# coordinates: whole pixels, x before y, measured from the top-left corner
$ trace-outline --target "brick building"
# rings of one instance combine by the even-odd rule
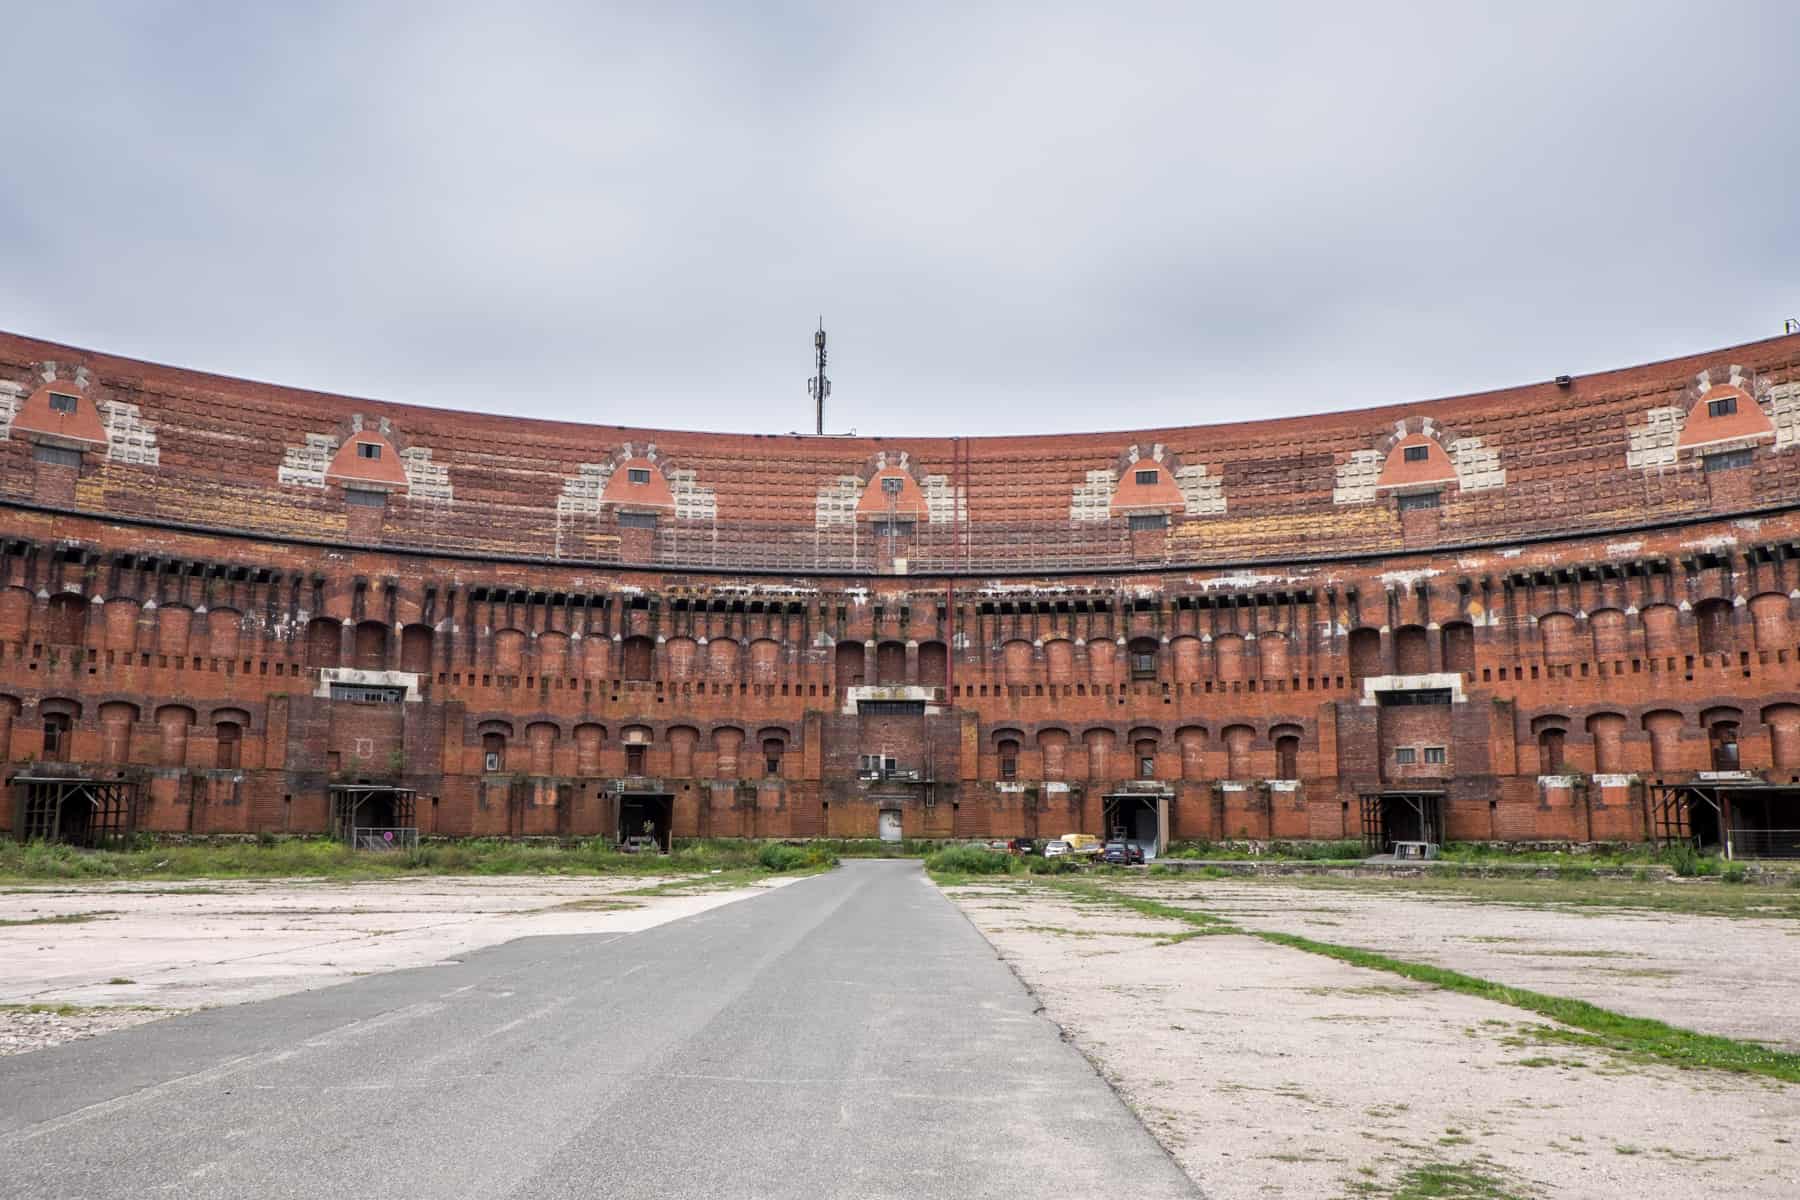
[[[553,423],[404,406],[250,383],[0,334],[0,742],[7,784],[0,831],[87,841],[114,830],[214,833],[418,830],[430,835],[991,836],[1130,829],[1146,837],[1605,840],[1693,834],[1766,849],[1799,823],[1800,724],[1800,433],[1800,336],[1481,395],[1294,419],[1084,435],[901,439],[702,434]]]

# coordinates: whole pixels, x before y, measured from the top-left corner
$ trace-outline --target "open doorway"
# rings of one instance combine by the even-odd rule
[[[1441,793],[1385,792],[1362,796],[1364,850],[1371,854],[1391,854],[1397,841],[1441,845],[1443,838]]]
[[[1727,795],[1733,857],[1800,859],[1800,788],[1759,788],[1730,789]]]
[[[333,835],[347,842],[354,848],[379,850],[408,848],[417,845],[414,790],[387,785],[356,784],[331,786]]]
[[[1105,840],[1123,839],[1141,851],[1147,861],[1154,859],[1159,851],[1158,796],[1124,793],[1104,796],[1102,800],[1102,833]]]
[[[646,793],[626,793],[621,796],[618,836],[620,844],[627,844],[629,839],[649,837],[654,839],[658,848],[665,854],[672,849],[672,823],[673,795]]]
[[[113,842],[134,832],[138,792],[135,783],[116,780],[69,779],[20,776],[14,778],[16,805],[14,828],[20,841],[52,841],[93,848]]]

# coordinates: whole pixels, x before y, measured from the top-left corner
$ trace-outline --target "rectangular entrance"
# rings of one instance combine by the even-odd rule
[[[1654,784],[1649,788],[1651,836],[1661,846],[1687,844],[1704,851],[1717,851],[1729,857],[1800,859],[1800,788],[1754,784],[1696,781],[1678,784]]]
[[[15,803],[14,829],[19,840],[60,842],[91,848],[117,841],[135,832],[138,792],[136,781],[53,778],[20,775],[14,777]]]
[[[1159,814],[1159,796],[1130,793],[1121,793],[1102,796],[1102,835],[1105,840],[1123,839],[1142,851],[1147,861],[1155,858],[1162,848]]]
[[[897,843],[903,840],[902,811],[898,808],[884,808],[878,811],[878,836],[880,841]]]
[[[1365,852],[1372,854],[1390,854],[1396,842],[1423,842],[1441,845],[1443,841],[1442,792],[1383,792],[1366,794],[1361,797],[1362,829]]]
[[[332,835],[359,849],[381,850],[410,848],[417,845],[414,790],[387,785],[358,784],[354,785],[331,785]]]
[[[618,838],[621,845],[629,838],[651,837],[665,854],[672,851],[673,795],[661,793],[628,793],[620,795]]]

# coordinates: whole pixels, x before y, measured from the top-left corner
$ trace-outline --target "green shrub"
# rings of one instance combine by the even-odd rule
[[[1739,863],[1734,862],[1725,865],[1721,873],[1722,882],[1730,884],[1742,884],[1748,882],[1749,875],[1745,866]]]
[[[952,874],[1002,874],[1010,871],[1013,858],[1008,854],[978,846],[961,845],[944,848],[927,855],[924,861],[926,869],[933,872]]]
[[[1072,856],[1065,855],[1052,858],[1046,858],[1033,856],[1020,859],[1027,873],[1034,875],[1057,875],[1078,873],[1082,868],[1078,860]]]
[[[832,865],[837,863],[836,855],[822,847],[804,846],[779,843],[769,843],[761,847],[757,857],[758,865],[773,872],[781,872]]]

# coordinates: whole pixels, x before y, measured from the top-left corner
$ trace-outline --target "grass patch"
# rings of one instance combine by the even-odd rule
[[[0,928],[24,926],[74,924],[89,922],[116,914],[111,910],[98,911],[16,919],[0,919]]]
[[[1362,949],[1332,944],[1286,933],[1258,931],[1251,934],[1265,941],[1333,958],[1355,966],[1384,971],[1449,990],[1486,999],[1534,1013],[1589,1035],[1584,1044],[1620,1053],[1640,1055],[1683,1068],[1707,1068],[1769,1077],[1788,1082],[1800,1082],[1800,1056],[1754,1043],[1687,1030],[1650,1019],[1631,1017],[1580,1000],[1553,996],[1512,987],[1430,965],[1409,962]]]
[[[835,864],[839,856],[831,843],[786,843],[716,839],[679,842],[669,855],[622,855],[609,837],[568,842],[515,842],[496,838],[427,843],[408,851],[383,852],[355,851],[340,842],[322,838],[264,839],[242,842],[166,846],[149,843],[126,849],[89,850],[53,843],[0,843],[0,879],[78,881],[313,877],[350,880],[432,875],[656,875],[753,869],[770,873]]]
[[[1436,1162],[1409,1167],[1398,1179],[1391,1194],[1393,1200],[1521,1200],[1520,1194],[1510,1190],[1504,1180],[1493,1172],[1486,1163],[1452,1163]]]
[[[1273,886],[1445,899],[1572,912],[1617,910],[1660,912],[1722,917],[1800,920],[1800,888],[1725,885],[1717,880],[1674,878],[1661,874],[1641,880],[1621,878],[1574,878],[1534,879],[1464,876],[1442,873],[1410,878],[1294,876],[1273,880],[1244,877],[1245,886]]]

